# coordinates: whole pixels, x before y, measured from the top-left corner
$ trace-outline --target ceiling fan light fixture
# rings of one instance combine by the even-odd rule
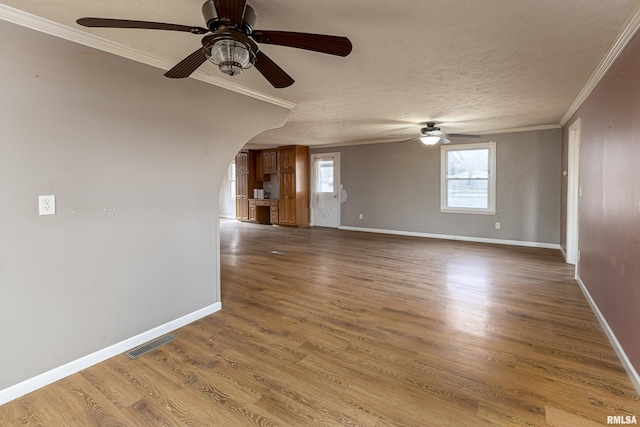
[[[441,137],[439,136],[424,136],[420,137],[420,139],[421,142],[426,145],[434,145],[438,143],[440,141]]]
[[[210,61],[217,65],[222,72],[230,76],[240,75],[243,70],[251,67],[255,61],[255,55],[249,45],[230,37],[215,40],[211,43],[205,46],[205,54]]]

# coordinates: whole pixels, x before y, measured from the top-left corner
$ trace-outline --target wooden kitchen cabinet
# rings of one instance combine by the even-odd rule
[[[278,173],[278,153],[277,149],[266,149],[268,150],[263,150],[262,155],[263,169],[263,173],[266,175],[274,174]]]
[[[239,172],[248,172],[248,166],[249,168],[248,161],[248,152],[239,152],[236,156],[235,162],[236,164],[236,171]]]
[[[284,225],[292,225],[300,227],[308,227],[310,218],[309,177],[309,148],[304,146],[286,146],[282,147],[278,147],[278,163],[279,169],[278,174],[280,186],[279,215],[279,224]]]
[[[249,213],[248,202],[246,198],[236,198],[236,217],[238,220],[245,221],[249,219]]]
[[[279,223],[283,225],[297,225],[296,204],[296,170],[286,170],[279,173],[280,189],[279,218]]]
[[[263,224],[277,224],[279,219],[278,210],[278,200],[268,199],[249,199],[248,204],[248,221]]]
[[[248,202],[248,220],[251,221],[256,221],[256,205],[255,200],[250,199]]]
[[[247,221],[304,227],[308,227],[310,218],[309,159],[309,147],[295,145],[293,146],[283,146],[276,149],[256,150],[250,150],[239,152],[236,157],[236,218],[241,221]],[[274,173],[278,173],[280,199],[254,199],[254,188],[262,189],[264,182]]]
[[[279,202],[279,224],[284,225],[297,225],[296,206],[295,199],[289,198],[281,198]]]
[[[264,182],[265,173],[264,170],[264,166],[263,157],[262,153],[258,153],[255,157],[256,167],[256,181],[260,182]]]
[[[270,222],[273,224],[278,224],[279,222],[279,200],[270,200]]]
[[[250,197],[253,197],[253,191],[256,186],[255,153],[248,151],[238,152],[235,159],[236,165],[236,219],[244,221],[249,220],[249,207],[248,202]]]
[[[295,171],[296,169],[297,156],[299,151],[297,148],[302,146],[284,146],[278,148],[278,172],[287,171]],[[308,146],[307,149],[308,154]]]

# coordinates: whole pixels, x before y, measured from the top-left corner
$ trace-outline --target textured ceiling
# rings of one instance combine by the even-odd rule
[[[256,29],[299,31],[348,36],[354,45],[353,54],[344,58],[270,45],[260,47],[297,81],[292,87],[274,90],[255,69],[232,78],[222,75],[213,64],[205,63],[197,74],[231,81],[253,91],[295,103],[288,122],[281,128],[258,135],[250,143],[254,145],[276,145],[291,144],[324,145],[390,141],[415,136],[423,122],[436,121],[448,132],[478,132],[557,125],[561,120],[640,5],[639,0],[403,0],[248,0],[258,14]],[[89,28],[79,27],[74,20],[83,16],[146,20],[200,26],[205,26],[200,10],[203,0],[113,0],[98,2],[87,0],[0,0],[1,4],[27,12],[159,58],[169,64],[177,63],[200,46],[200,36],[166,31]]]

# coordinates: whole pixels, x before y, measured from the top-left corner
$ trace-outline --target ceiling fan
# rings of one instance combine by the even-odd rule
[[[441,130],[441,128],[436,126],[436,122],[427,122],[425,127],[421,128],[421,134],[419,137],[415,137],[408,140],[407,141],[418,139],[425,145],[434,145],[438,143],[447,144],[451,143],[451,140],[447,137],[466,138],[479,138],[481,135],[477,135],[454,133],[447,133]],[[400,142],[406,142],[405,140]]]
[[[208,59],[219,67],[220,71],[230,76],[241,74],[243,70],[253,66],[276,88],[284,88],[293,84],[294,80],[262,51],[256,43],[285,46],[345,57],[352,51],[352,44],[347,37],[283,31],[254,30],[257,15],[252,7],[248,5],[246,0],[206,0],[202,9],[207,28],[165,23],[131,20],[84,17],[76,21],[80,26],[93,27],[150,29],[189,32],[193,34],[206,35],[202,39],[202,46],[164,74],[168,78],[187,78]]]

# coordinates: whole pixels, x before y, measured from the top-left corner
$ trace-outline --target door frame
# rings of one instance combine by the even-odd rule
[[[566,241],[566,263],[576,265],[576,275],[578,270],[579,254],[579,229],[578,225],[579,221],[579,200],[581,195],[581,191],[579,175],[581,132],[581,118],[577,118],[569,128],[568,141],[567,195]]]
[[[315,159],[326,157],[334,157],[334,185],[336,193],[336,200],[338,205],[336,210],[337,214],[337,224],[336,228],[339,228],[341,223],[340,192],[341,188],[340,167],[340,152],[333,152],[329,153],[315,153],[311,154],[310,161],[311,166],[310,170],[311,174],[311,180],[310,207],[311,211],[310,226],[316,226],[314,213],[315,205],[316,183],[315,179],[316,173]]]

